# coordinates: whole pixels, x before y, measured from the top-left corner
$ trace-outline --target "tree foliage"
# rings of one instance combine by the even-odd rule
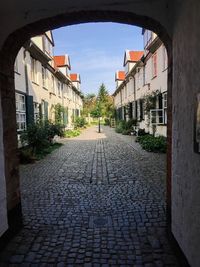
[[[102,83],[99,89],[98,95],[97,100],[98,98],[98,103],[100,115],[103,117],[112,117],[112,116],[114,112],[113,97],[109,95],[109,94],[104,84]]]
[[[94,94],[88,94],[84,97],[83,106],[83,114],[84,116],[88,116],[88,114],[92,114],[92,112],[96,107],[96,95]]]
[[[89,94],[85,96],[84,101],[83,115],[86,116],[89,114],[93,117],[98,117],[100,116],[109,118],[113,116],[114,112],[113,98],[108,92],[105,85],[102,83],[99,88],[99,90],[97,96],[94,94]]]

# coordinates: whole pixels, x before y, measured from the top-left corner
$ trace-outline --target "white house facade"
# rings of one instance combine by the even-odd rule
[[[124,71],[118,71],[115,76],[116,84],[116,89],[114,93],[114,100],[116,111],[117,120],[123,120],[136,119],[138,129],[142,129],[152,134],[166,136],[167,132],[167,57],[166,49],[157,35],[150,31],[143,29],[144,51],[125,51],[124,62]]]
[[[54,44],[53,36],[51,30],[41,35],[33,38],[21,48],[16,58],[15,65],[15,80],[16,102],[16,111],[17,129],[18,133],[26,129],[28,124],[30,124],[39,119],[55,121],[55,109],[59,104],[63,109],[62,123],[69,128],[73,127],[73,121],[76,116],[80,116],[83,104],[81,91],[80,90],[80,82],[78,87],[74,85],[70,78],[70,71],[71,69],[69,55],[54,56],[53,52]]]

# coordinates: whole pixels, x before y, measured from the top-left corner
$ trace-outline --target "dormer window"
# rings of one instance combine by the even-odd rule
[[[43,41],[44,45],[44,52],[50,56],[53,57],[53,45],[52,44],[46,35],[44,37],[44,43]]]
[[[148,46],[152,39],[152,32],[149,30],[145,30],[144,33],[143,37],[144,39],[144,48],[146,48]]]

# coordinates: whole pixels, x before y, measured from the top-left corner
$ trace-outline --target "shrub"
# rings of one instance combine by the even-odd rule
[[[152,135],[146,134],[148,135],[145,135],[137,137],[137,141],[140,143],[142,148],[147,151],[151,152],[155,152],[166,153],[167,145],[167,141],[166,137],[162,136],[155,137]]]
[[[26,131],[21,134],[21,141],[23,146],[28,145],[32,150],[32,154],[34,154],[41,149],[48,146],[49,145],[49,141],[47,128],[43,125],[39,123],[34,123],[36,124],[29,125]]]
[[[110,119],[106,118],[105,117],[104,124],[106,126],[110,126]]]
[[[64,135],[63,126],[58,124],[54,124],[48,121],[42,122],[44,121],[39,121],[28,126],[26,131],[21,134],[20,138],[23,146],[29,146],[32,150],[32,156],[45,148],[46,148],[51,144],[53,139],[55,135],[62,136]]]
[[[126,134],[126,135],[130,134],[133,130],[133,125],[134,127],[137,123],[137,120],[133,119],[132,119],[128,121],[127,122],[123,120],[117,122],[117,127],[116,125],[115,131],[118,133]]]
[[[129,130],[124,130],[122,131],[122,135],[130,135],[132,131],[131,129],[127,129]]]
[[[75,118],[74,127],[77,128],[81,128],[85,127],[87,123],[85,118],[83,117],[77,117]]]
[[[133,126],[136,126],[137,124],[137,120],[135,119],[130,119],[130,120],[126,122],[125,127],[126,130],[133,130]]]
[[[145,129],[138,129],[137,135],[139,136],[143,136],[149,134],[145,132]]]
[[[123,131],[124,129],[125,131],[125,126],[126,122],[123,120],[119,121],[117,121],[117,125],[115,129],[116,132],[118,133],[122,133]]]
[[[56,135],[62,137],[64,136],[64,125],[60,124],[54,124],[48,121],[46,121],[44,127],[45,127],[45,131],[47,131],[48,140],[51,142],[49,143],[51,143],[53,139]]]
[[[80,135],[80,131],[76,129],[74,130],[69,130],[65,131],[64,135],[66,138],[70,138],[75,137]]]

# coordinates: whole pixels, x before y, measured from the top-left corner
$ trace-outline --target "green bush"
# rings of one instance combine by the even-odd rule
[[[138,122],[134,119],[132,119],[128,121],[127,122],[123,120],[117,122],[117,127],[116,125],[115,131],[118,133],[126,134],[126,135],[130,134],[133,130],[133,125],[134,127],[137,123]]]
[[[137,120],[135,119],[130,119],[130,120],[126,122],[125,127],[126,130],[133,130],[133,126],[136,126],[137,124]]]
[[[104,120],[104,125],[106,126],[110,126],[110,119],[106,118]]]
[[[55,135],[62,136],[64,135],[64,129],[62,125],[58,124],[54,124],[48,121],[42,122],[44,121],[39,121],[28,126],[26,131],[21,134],[20,138],[23,146],[27,146],[31,148],[32,150],[32,155],[33,155],[39,152],[38,151],[42,150],[50,145]]]
[[[124,130],[122,131],[122,135],[130,135],[132,131],[131,129],[127,129],[129,130]]]
[[[77,117],[75,118],[74,127],[77,128],[81,128],[85,127],[87,123],[85,118],[83,117]]]
[[[145,132],[145,129],[138,129],[137,135],[140,136],[148,135],[149,134]]]
[[[79,136],[81,132],[79,132],[81,131],[76,129],[74,130],[66,130],[64,134],[64,135],[66,138],[70,138],[74,137]]]
[[[167,145],[167,141],[166,137],[162,136],[155,137],[152,135],[146,134],[148,135],[139,136],[137,137],[137,141],[140,143],[142,148],[147,151],[151,152],[155,152],[166,153]]]
[[[117,133],[122,133],[123,131],[124,129],[125,131],[125,126],[126,122],[123,120],[119,121],[117,121],[117,124],[115,130]]]

